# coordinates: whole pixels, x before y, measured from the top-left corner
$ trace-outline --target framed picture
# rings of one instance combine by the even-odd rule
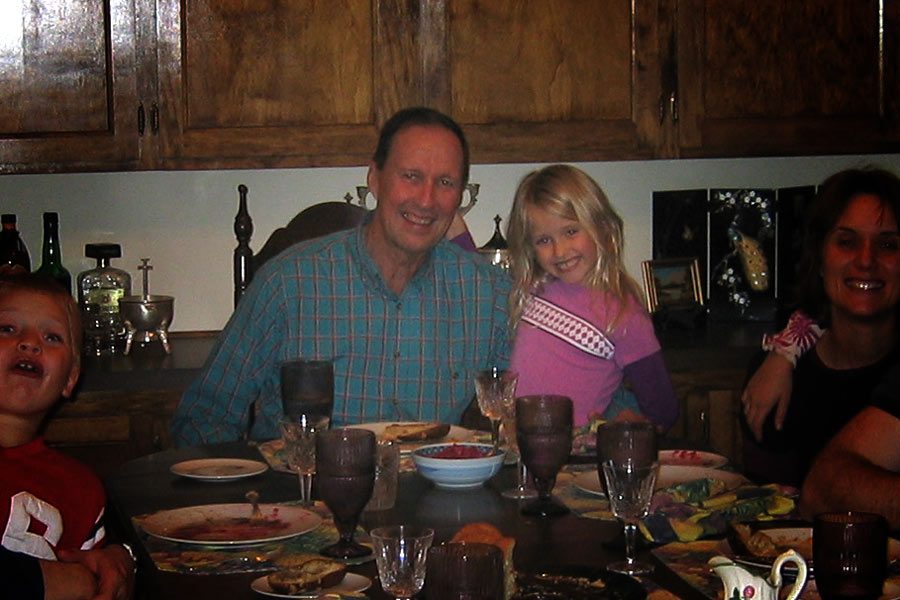
[[[697,258],[674,258],[672,259],[651,260],[642,262],[643,279],[647,294],[647,308],[652,313],[662,308],[672,309],[683,308],[692,308],[703,305],[703,297],[699,267]]]

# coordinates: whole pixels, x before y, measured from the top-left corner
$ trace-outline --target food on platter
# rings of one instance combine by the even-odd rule
[[[342,563],[318,555],[308,554],[296,554],[282,557],[275,561],[278,570],[268,575],[267,580],[270,587],[277,592],[285,594],[295,595],[302,592],[332,587],[340,583],[346,574],[346,566]]]
[[[447,436],[450,431],[450,425],[437,423],[393,423],[386,426],[382,435],[382,439],[388,441],[418,441],[435,440]]]
[[[494,525],[483,522],[473,522],[464,526],[452,537],[451,542],[487,543],[496,546],[503,552],[504,584],[505,596],[507,600],[515,594],[516,588],[515,570],[513,564],[513,553],[516,539],[504,536]]]
[[[190,540],[201,542],[219,542],[240,539],[250,539],[267,537],[288,529],[289,523],[277,518],[255,518],[249,517],[229,517],[213,518],[198,522],[185,524],[168,532],[169,537]]]
[[[775,558],[790,548],[808,560],[812,559],[812,537],[810,528],[790,528],[756,529],[747,524],[733,523],[732,530],[738,546],[742,546],[752,556],[763,558]]]

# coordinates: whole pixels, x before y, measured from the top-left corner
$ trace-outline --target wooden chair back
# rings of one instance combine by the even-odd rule
[[[350,203],[351,197],[346,197],[344,202],[335,201],[325,202],[313,205],[301,211],[286,226],[275,229],[258,253],[254,254],[249,245],[254,229],[247,205],[247,187],[241,183],[238,187],[239,197],[239,208],[235,218],[234,231],[238,244],[233,253],[234,287],[234,305],[236,306],[251,281],[255,272],[268,260],[295,243],[354,227],[363,221],[368,212],[365,207]]]

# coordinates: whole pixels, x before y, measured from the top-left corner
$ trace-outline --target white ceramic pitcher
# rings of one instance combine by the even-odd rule
[[[786,600],[794,600],[799,597],[807,580],[807,566],[803,558],[793,550],[789,550],[777,557],[771,569],[768,579],[754,575],[738,565],[732,560],[723,556],[715,556],[707,562],[719,578],[723,580],[725,594],[723,600],[778,600],[782,581],[780,570],[784,563],[794,563],[798,570],[795,582],[790,590]]]

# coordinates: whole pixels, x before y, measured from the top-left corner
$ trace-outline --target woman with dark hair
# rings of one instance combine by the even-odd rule
[[[761,440],[757,444],[749,434],[752,424],[747,414],[744,458],[746,471],[753,479],[800,485],[815,456],[836,432],[867,404],[873,389],[899,357],[897,309],[900,304],[900,237],[897,220],[900,213],[900,179],[891,173],[876,169],[851,169],[834,174],[823,183],[807,217],[798,285],[799,309],[821,325],[824,330],[811,350],[798,358],[788,386],[790,396],[782,427],[776,427],[774,414],[761,421]],[[785,359],[770,357],[768,361]]]

